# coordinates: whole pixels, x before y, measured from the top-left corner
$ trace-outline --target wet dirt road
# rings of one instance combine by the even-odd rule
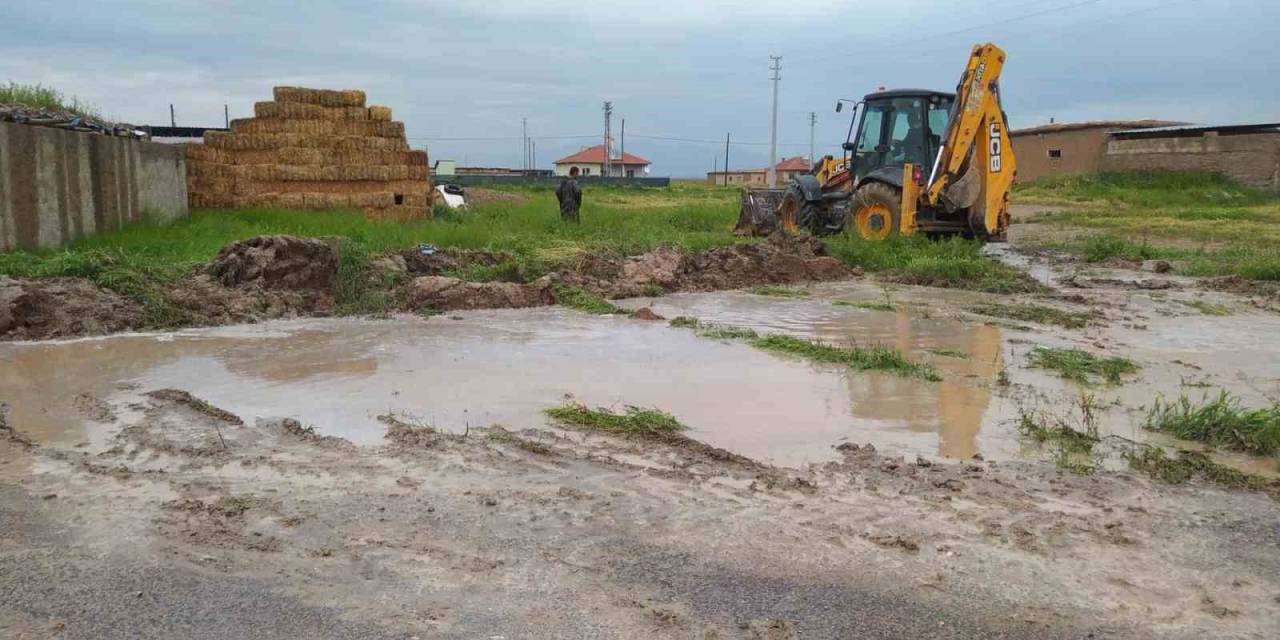
[[[549,309],[461,313],[460,319],[310,320],[52,343],[0,345],[0,391],[11,430],[0,430],[0,630],[5,637],[886,638],[1269,637],[1280,611],[1280,510],[1271,496],[1205,485],[1167,486],[1124,472],[1079,476],[1057,470],[1015,435],[1019,405],[1069,412],[1081,388],[1025,365],[1032,345],[1075,346],[1126,355],[1144,368],[1129,384],[1090,390],[1104,398],[1103,432],[1148,439],[1137,425],[1149,397],[1224,385],[1252,401],[1270,394],[1278,377],[1274,319],[1238,298],[1174,282],[1167,290],[1139,290],[1112,282],[1038,302],[1100,313],[1099,323],[1074,331],[980,317],[967,309],[987,295],[899,286],[887,292],[896,312],[832,305],[832,300],[879,301],[887,294],[873,282],[834,283],[801,288],[808,297],[783,299],[735,291],[627,301],[662,313],[840,342],[885,343],[941,369],[940,383],[818,366],[651,322]],[[690,436],[760,462],[734,461],[700,451],[554,429],[540,412],[568,400],[603,406],[640,405],[668,410],[691,427]],[[376,417],[387,413],[443,431],[391,431]],[[1232,315],[1207,317],[1186,303],[1200,299],[1230,307]],[[1241,458],[1232,463],[1265,471],[1267,461]],[[200,400],[153,392],[178,387]],[[1034,265],[1048,280],[1060,276],[1051,265]]]

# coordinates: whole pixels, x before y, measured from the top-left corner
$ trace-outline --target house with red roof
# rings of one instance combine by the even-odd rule
[[[604,175],[605,146],[602,144],[585,148],[575,153],[553,162],[556,176],[568,175],[571,168],[577,167],[581,176],[599,176]],[[610,162],[610,177],[643,177],[648,175],[650,162],[644,158],[628,153],[624,153],[619,157],[614,157]]]
[[[707,177],[708,184],[719,185],[739,185],[762,186],[767,183],[767,168],[747,169],[726,172],[722,171],[708,172]],[[808,160],[801,156],[782,159],[775,167],[777,175],[777,184],[782,185],[789,183],[792,177],[798,174],[809,173],[811,165]]]

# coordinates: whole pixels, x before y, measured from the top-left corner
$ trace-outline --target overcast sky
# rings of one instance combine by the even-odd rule
[[[167,124],[171,102],[182,125],[220,126],[227,103],[233,117],[250,116],[254,101],[269,100],[273,84],[364,89],[373,103],[391,106],[417,149],[428,145],[431,156],[476,165],[520,166],[522,116],[536,138],[540,166],[600,139],[603,100],[615,103],[615,129],[626,118],[626,149],[653,161],[653,175],[694,176],[709,170],[724,144],[658,139],[723,140],[726,132],[745,144],[769,141],[768,54],[782,55],[778,155],[808,155],[808,112],[818,113],[818,153],[836,151],[846,135],[847,115],[832,112],[836,97],[859,97],[879,86],[953,89],[972,44],[993,40],[1010,54],[1002,80],[1004,105],[1014,127],[1074,120],[1155,118],[1201,122],[1280,121],[1280,3],[1273,0],[976,0],[868,2],[777,2],[670,0],[623,2],[460,0],[327,1],[149,0],[56,3],[15,0],[0,3],[0,81],[49,84],[96,105],[110,117],[141,124]],[[730,167],[763,166],[769,157],[766,144],[733,145]]]

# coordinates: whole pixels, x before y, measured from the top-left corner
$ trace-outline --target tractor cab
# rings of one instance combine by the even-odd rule
[[[846,142],[842,145],[845,152],[845,166],[850,167],[856,184],[870,179],[876,179],[900,186],[903,166],[908,163],[928,169],[933,166],[948,124],[955,94],[913,89],[879,91],[868,95],[861,102],[862,110],[851,119],[850,133]]]

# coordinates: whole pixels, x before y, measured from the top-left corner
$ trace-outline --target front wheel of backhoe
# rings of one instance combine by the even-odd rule
[[[846,229],[848,233],[855,234],[864,239],[879,241],[900,234],[901,206],[901,191],[887,184],[879,182],[873,182],[863,186],[855,192]]]
[[[814,234],[819,233],[822,219],[820,204],[807,200],[800,189],[793,186],[786,191],[778,210],[779,225],[786,232],[793,234],[802,229]]]

